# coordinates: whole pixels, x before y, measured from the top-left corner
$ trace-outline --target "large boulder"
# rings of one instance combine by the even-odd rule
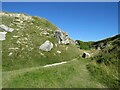
[[[82,56],[84,58],[89,58],[90,56],[90,54],[86,52],[84,52]]]
[[[9,28],[9,27],[3,24],[0,25],[0,30],[8,32],[11,32],[15,30],[13,28]]]
[[[53,47],[53,43],[51,43],[51,42],[47,40],[48,41],[46,41],[41,45],[39,49],[43,50],[44,51],[50,51]]]
[[[69,44],[70,42],[69,43],[68,33],[66,32],[61,31],[63,30],[56,30],[54,34],[57,39],[59,44]]]

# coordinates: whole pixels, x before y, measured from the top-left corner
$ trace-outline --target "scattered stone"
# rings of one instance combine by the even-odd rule
[[[18,38],[20,36],[13,36],[13,38]]]
[[[45,55],[43,53],[39,53],[43,56]]]
[[[11,51],[8,56],[11,56],[13,53]]]
[[[62,51],[58,51],[56,52],[60,54],[61,52]]]
[[[5,40],[5,39],[7,32],[0,32],[0,40]]]
[[[13,32],[15,30],[12,28],[10,28],[6,26],[3,24],[0,25],[0,30],[8,32]]]
[[[41,45],[39,49],[43,50],[44,51],[50,51],[53,47],[53,43],[51,43],[51,42],[47,40],[46,42]]]
[[[44,32],[41,34],[46,35],[48,36],[50,34],[48,32]]]
[[[54,45],[57,47],[57,44]]]
[[[18,50],[20,48],[9,48],[9,50]]]
[[[86,52],[84,52],[82,56],[84,58],[89,58],[90,56],[90,54]]]

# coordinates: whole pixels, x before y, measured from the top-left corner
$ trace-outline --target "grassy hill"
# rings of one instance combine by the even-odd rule
[[[76,45],[72,44],[71,43],[66,45],[64,44],[59,44],[58,41],[54,35],[55,30],[59,30],[59,28],[47,20],[43,18],[35,16],[31,16],[26,14],[21,13],[17,13],[1,12],[0,15],[2,15],[2,24],[14,29],[14,31],[12,32],[8,32],[6,36],[6,40],[2,41],[2,71],[3,69],[2,76],[3,76],[2,80],[2,84],[3,88],[110,88],[118,88],[120,84],[119,82],[120,82],[118,74],[118,69],[119,67],[118,62],[120,59],[120,34],[100,41],[94,42],[84,42],[79,40],[75,40],[78,42],[78,46],[81,48],[77,48]],[[53,47],[50,52],[49,50],[48,52],[40,50],[39,47],[47,40],[48,40],[53,43]],[[55,64],[53,63],[63,62],[63,61],[67,63],[61,65],[48,67],[44,67],[44,65]],[[82,56],[83,52],[87,52],[90,53],[91,57],[89,58],[82,58]],[[105,47],[101,49],[95,49],[96,45],[98,47]],[[73,40],[71,39],[69,38],[69,40]],[[58,51],[60,52],[62,53],[58,53]]]
[[[115,87],[119,87],[120,85],[119,72],[119,68],[120,52],[120,34],[118,35],[117,35],[113,37],[108,38],[94,43],[94,45],[96,44],[98,45],[103,44],[107,44],[111,43],[110,46],[107,47],[101,50],[100,51],[98,54],[91,58],[91,62],[89,63],[88,68],[92,75],[94,75],[94,77],[95,77],[100,81],[104,83],[110,87],[115,88]]]
[[[2,12],[3,13],[2,18],[2,24],[14,29],[14,31],[10,33],[7,33],[6,40],[3,41],[3,48],[2,46],[3,52],[3,62],[2,60],[3,71],[13,70],[23,68],[31,67],[48,64],[52,63],[59,62],[72,59],[73,58],[77,57],[80,53],[76,46],[71,44],[67,45],[59,45],[57,40],[54,36],[55,29],[56,30],[60,29],[59,28],[47,20],[43,18],[35,16],[31,16],[24,14],[20,13],[16,13]],[[54,46],[52,50],[48,52],[42,51],[39,49],[40,45],[44,43],[47,39],[48,40],[52,42]],[[61,54],[57,53],[57,51],[61,51]],[[11,53],[12,53],[12,55],[8,55]],[[47,32],[47,36],[46,34]]]

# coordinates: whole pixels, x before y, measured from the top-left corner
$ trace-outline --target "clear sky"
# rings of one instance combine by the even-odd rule
[[[90,41],[95,41],[107,38],[115,35],[118,34],[118,3],[116,2],[77,2],[56,2],[36,2],[32,3],[28,2],[15,2],[17,3],[11,2],[12,3],[7,2],[5,3],[4,1],[3,6],[3,11],[13,12],[20,13],[24,13],[35,16],[39,16],[45,18],[57,26],[64,31],[68,32],[70,37],[75,40]]]

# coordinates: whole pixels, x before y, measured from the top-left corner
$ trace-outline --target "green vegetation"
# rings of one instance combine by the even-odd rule
[[[89,43],[85,42],[79,40],[77,40],[75,41],[79,44],[76,44],[80,46],[80,49],[89,50],[90,49],[88,44]]]
[[[26,15],[21,13],[23,17],[23,18],[16,16],[18,17],[6,15],[5,14],[2,18],[2,23],[9,27],[14,29],[14,31],[10,33],[9,31],[7,34],[6,38],[7,39],[2,42],[2,58],[3,82],[3,87],[6,88],[102,88],[106,87],[115,88],[119,87],[120,83],[118,82],[120,82],[118,74],[118,62],[120,59],[120,34],[97,42],[84,42],[79,40],[75,40],[79,43],[76,45],[81,46],[79,50],[75,45],[71,44],[65,45],[60,45],[57,40],[54,36],[54,31],[60,29],[47,20],[39,17]],[[42,51],[38,48],[47,40],[48,40],[53,43],[53,47],[51,51],[48,52]],[[62,65],[43,68],[42,66],[44,65],[56,63],[60,62],[64,62],[62,61],[67,61],[67,63]],[[91,57],[92,58],[81,58],[84,51],[90,53]],[[96,45],[97,46],[101,46],[99,45],[105,46],[105,48],[98,50],[94,49]],[[5,12],[3,13],[10,14],[16,14],[14,13]],[[58,51],[62,52],[60,53],[56,52]],[[77,60],[73,60],[73,59],[77,58]],[[26,21],[26,17],[28,18]]]
[[[82,54],[74,45],[59,45],[58,42],[54,36],[54,31],[58,28],[47,20],[43,18],[33,16],[29,17],[31,19],[26,20],[19,18],[21,17],[16,17],[10,16],[12,17],[6,16],[4,15],[2,19],[3,24],[7,25],[7,26],[12,28],[15,30],[12,32],[7,34],[6,40],[3,41],[3,53],[2,55],[3,59],[2,66],[3,71],[17,70],[18,69],[32,67],[49,64],[64,61],[69,60],[75,58],[79,55]],[[54,46],[52,50],[48,52],[42,51],[38,48],[47,40],[51,41],[54,45]],[[49,33],[49,35],[44,35],[44,33]],[[58,55],[57,51],[61,51],[60,55],[59,53]],[[57,48],[55,45],[55,44],[57,44]],[[12,55],[8,55],[11,53],[12,53]],[[12,13],[8,13],[6,14],[10,14]],[[13,37],[16,36],[18,37]]]
[[[120,81],[118,73],[119,73],[118,70],[119,66],[118,62],[120,59],[120,37],[118,37],[115,39],[109,40],[110,39],[109,37],[108,42],[107,42],[107,38],[106,40],[107,44],[109,41],[110,43],[111,41],[112,45],[100,51],[98,55],[97,55],[92,58],[91,57],[91,61],[89,65],[88,64],[88,69],[89,69],[92,75],[94,75],[94,77],[95,77],[100,81],[104,83],[110,87],[112,88],[115,87],[113,88],[118,88],[120,85]],[[120,35],[116,35],[119,36],[120,36]],[[114,38],[117,36],[113,37]]]
[[[68,64],[62,64],[64,65],[50,67],[37,69],[36,70],[32,70],[28,72],[9,72],[8,75],[6,71],[6,73],[3,73],[3,87],[16,88],[102,88],[107,87],[99,83],[96,79],[89,75],[89,71],[86,68],[86,63],[89,61],[86,59],[82,59],[82,58],[79,60],[73,61],[66,63]]]

